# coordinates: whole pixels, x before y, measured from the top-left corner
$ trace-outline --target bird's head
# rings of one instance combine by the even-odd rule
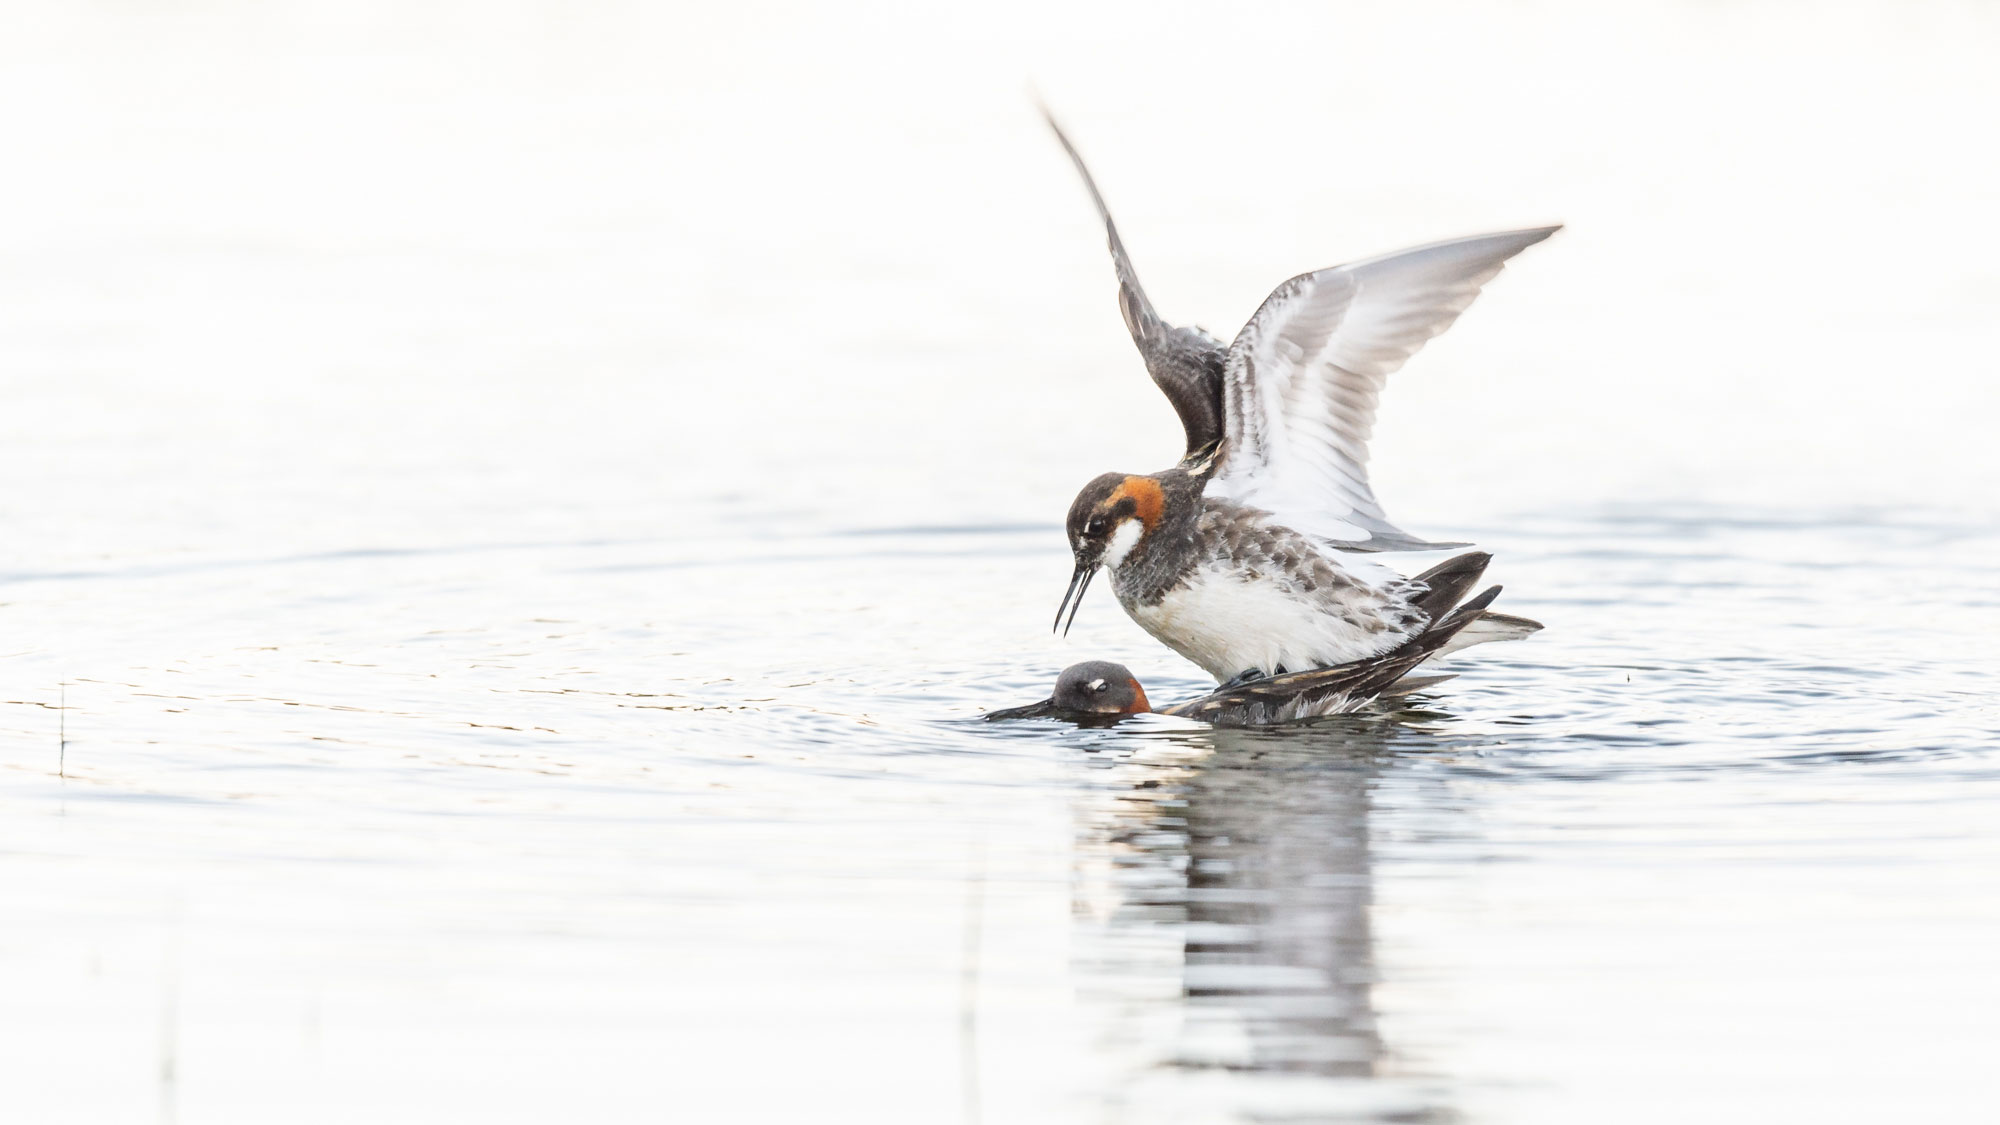
[[[1152,709],[1143,688],[1124,665],[1106,661],[1090,661],[1069,666],[1059,675],[1053,695],[1038,704],[992,712],[984,717],[990,720],[1033,718],[1059,718],[1094,726],[1106,725],[1124,716],[1148,712]]]
[[[1075,562],[1073,577],[1056,615],[1056,624],[1066,635],[1065,610],[1072,622],[1089,583],[1099,567],[1119,568],[1170,521],[1178,519],[1191,521],[1199,506],[1199,498],[1217,462],[1221,443],[1217,440],[1192,453],[1171,471],[1145,476],[1109,473],[1097,477],[1080,491],[1067,514],[1066,531]]]
[[[1151,706],[1142,686],[1124,665],[1106,661],[1090,661],[1069,666],[1059,676],[1052,699],[1057,710],[1077,713],[1129,715],[1151,711]]]
[[[1087,484],[1073,502],[1066,521],[1066,533],[1076,562],[1072,580],[1057,613],[1056,624],[1066,633],[1065,610],[1072,622],[1093,574],[1104,565],[1116,570],[1158,526],[1166,512],[1167,496],[1161,482],[1153,477],[1106,473]]]

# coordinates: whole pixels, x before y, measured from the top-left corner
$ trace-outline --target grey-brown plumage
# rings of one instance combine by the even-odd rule
[[[1364,583],[1306,536],[1269,520],[1267,513],[1212,499],[1203,499],[1188,542],[1142,540],[1127,565],[1113,573],[1113,590],[1128,612],[1161,604],[1168,594],[1198,572],[1231,576],[1243,583],[1265,585],[1308,612],[1342,618],[1360,633],[1387,636],[1409,634],[1432,620],[1414,600],[1423,587],[1398,579],[1379,584]]]

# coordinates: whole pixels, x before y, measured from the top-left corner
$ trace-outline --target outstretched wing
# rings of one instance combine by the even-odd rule
[[[1464,545],[1429,543],[1402,532],[1387,520],[1370,487],[1366,466],[1378,399],[1385,380],[1430,339],[1446,330],[1511,257],[1561,228],[1553,226],[1446,241],[1294,277],[1268,297],[1229,348],[1224,379],[1225,459],[1208,487],[1210,493],[1270,511],[1289,526],[1352,550],[1417,550]]]
[[[1223,344],[1200,330],[1169,325],[1158,316],[1144,293],[1106,205],[1083,159],[1045,106],[1042,113],[1084,181],[1105,227],[1118,281],[1121,312],[1150,376],[1167,396],[1185,430],[1187,454],[1224,435],[1221,400],[1225,355]]]

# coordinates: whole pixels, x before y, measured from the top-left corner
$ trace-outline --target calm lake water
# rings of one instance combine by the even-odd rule
[[[1999,353],[2000,221],[1984,134],[2000,18],[1982,6],[1687,5],[1282,13],[1282,29],[1196,11],[630,10],[218,6],[51,8],[0,41],[11,159],[0,235],[0,1097],[10,1120],[75,1121],[1605,1122],[1974,1120],[2000,1102],[2000,652]],[[1399,524],[1493,550],[1505,608],[1549,625],[1526,643],[1478,648],[1411,707],[1283,731],[1223,732],[1152,716],[1107,730],[980,722],[982,710],[1041,699],[1065,662],[1119,659],[1164,703],[1206,683],[1094,592],[1066,642],[1047,629],[1070,568],[1058,521],[1091,475],[1164,466],[1179,432],[1130,352],[1087,201],[1022,91],[1028,80],[1070,120],[1163,312],[1229,333],[1277,281],[1302,269],[1469,231],[1567,221],[1390,384],[1377,437],[1376,489]]]

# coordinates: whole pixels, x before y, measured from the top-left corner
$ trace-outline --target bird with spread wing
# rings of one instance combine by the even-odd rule
[[[1229,345],[1198,329],[1167,324],[1148,301],[1094,178],[1052,115],[1049,124],[1081,175],[1106,228],[1124,320],[1154,382],[1169,399],[1186,433],[1185,457],[1174,468],[1150,475],[1106,473],[1084,486],[1065,524],[1076,567],[1056,619],[1065,631],[1095,573],[1107,569],[1120,606],[1148,633],[1224,682],[1362,661],[1400,648],[1452,607],[1427,600],[1428,585],[1356,556],[1359,552],[1440,550],[1467,544],[1427,542],[1391,524],[1373,493],[1367,471],[1368,443],[1385,381],[1430,339],[1446,330],[1513,256],[1561,229],[1551,226],[1454,239],[1299,275],[1276,287]],[[1459,632],[1458,644],[1522,637],[1540,628],[1536,622],[1484,610]]]

